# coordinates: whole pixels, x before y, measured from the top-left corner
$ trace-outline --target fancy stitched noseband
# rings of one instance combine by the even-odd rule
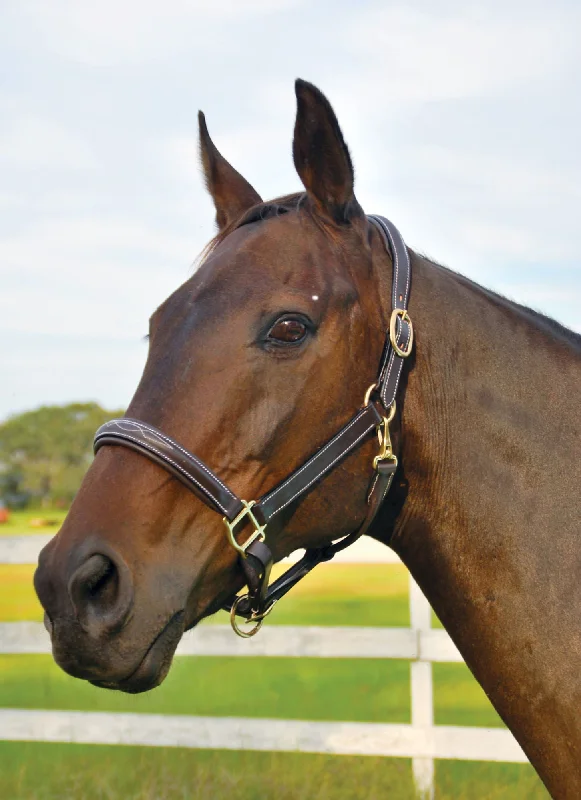
[[[257,501],[248,502],[238,497],[203,462],[161,431],[146,423],[128,418],[112,419],[97,430],[94,442],[95,453],[104,445],[122,445],[142,454],[171,473],[208,506],[222,515],[229,543],[238,552],[248,588],[247,594],[233,597],[223,608],[229,610],[233,630],[244,638],[254,635],[276,602],[319,563],[331,560],[335,554],[351,544],[369,529],[392,483],[398,461],[392,450],[389,425],[395,413],[395,400],[404,360],[410,355],[413,345],[413,327],[407,311],[411,272],[409,256],[403,239],[393,224],[383,217],[371,215],[367,218],[376,226],[393,261],[392,312],[377,379],[368,389],[362,407],[338,433],[284,480]],[[337,542],[323,547],[307,549],[303,557],[269,587],[269,578],[274,558],[266,542],[267,527],[278,514],[306,493],[376,430],[381,450],[373,462],[374,471],[367,499],[368,511],[361,526]],[[237,538],[243,523],[249,523],[253,529],[242,545]],[[255,626],[247,631],[239,628],[235,616],[240,616]]]

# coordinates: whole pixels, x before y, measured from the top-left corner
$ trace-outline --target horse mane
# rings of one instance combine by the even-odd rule
[[[573,346],[575,350],[581,352],[581,334],[571,329],[540,311],[515,301],[508,297],[479,284],[462,274],[455,271],[424,254],[416,253],[418,257],[436,268],[444,270],[460,278],[462,282],[481,291],[497,304],[514,311],[518,312],[529,322],[549,335],[555,336]]]
[[[541,326],[548,328],[551,332],[555,333],[561,337],[566,339],[577,348],[581,353],[581,334],[567,327],[556,320],[532,308],[514,303],[517,306],[522,309],[540,322]]]

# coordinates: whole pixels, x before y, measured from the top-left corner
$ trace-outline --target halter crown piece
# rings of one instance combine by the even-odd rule
[[[260,500],[248,502],[238,497],[203,462],[161,431],[144,422],[128,418],[114,419],[99,427],[94,440],[94,452],[107,445],[122,445],[144,455],[171,473],[208,506],[222,515],[229,543],[238,553],[248,587],[247,593],[230,599],[224,608],[229,611],[232,626],[237,635],[248,638],[257,632],[277,601],[318,564],[327,561],[367,532],[391,486],[398,462],[392,451],[389,425],[395,413],[395,400],[404,361],[413,350],[413,328],[407,309],[410,287],[411,270],[408,252],[402,237],[390,221],[376,214],[367,218],[377,228],[393,260],[392,312],[377,379],[368,389],[361,409],[319,450]],[[373,474],[369,490],[367,516],[360,527],[337,542],[318,548],[307,549],[303,557],[269,586],[273,557],[267,542],[268,526],[278,514],[305,494],[374,432],[378,435],[380,451],[373,461]],[[241,544],[239,540],[242,526],[251,526],[251,534]],[[248,630],[241,629],[237,621],[238,616],[253,626]]]

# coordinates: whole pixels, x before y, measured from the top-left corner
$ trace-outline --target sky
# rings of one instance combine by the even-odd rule
[[[148,317],[164,298],[191,275],[198,254],[214,233],[214,209],[204,189],[197,154],[197,110],[203,108],[214,143],[265,199],[301,189],[291,158],[296,76],[314,82],[332,100],[356,168],[356,194],[365,211],[390,217],[410,246],[485,285],[581,331],[581,4],[576,0],[486,0],[410,0],[371,2],[364,0],[225,0],[221,2],[128,0],[21,0],[0,5],[0,418],[44,404],[94,400],[111,409],[127,406],[139,379],[147,352]]]

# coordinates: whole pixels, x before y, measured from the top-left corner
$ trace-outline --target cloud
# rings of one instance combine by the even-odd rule
[[[425,214],[436,220],[443,236],[448,240],[453,237],[467,252],[477,252],[480,258],[538,262],[543,259],[550,263],[554,259],[574,261],[581,247],[581,236],[578,223],[578,210],[581,203],[581,170],[574,164],[567,169],[540,164],[520,156],[461,149],[461,143],[453,148],[422,143],[400,149],[402,162],[398,167],[398,181],[408,187],[409,196],[414,196],[417,217]],[[441,234],[430,231],[427,239],[435,245]]]
[[[266,199],[301,187],[290,156],[295,111],[293,80],[297,75],[319,84],[334,105],[355,161],[357,194],[366,209],[392,217],[410,245],[478,281],[581,329],[581,275],[579,270],[581,199],[579,54],[575,37],[581,22],[579,3],[557,0],[549,6],[541,0],[457,0],[396,2],[327,0],[306,5],[305,0],[198,2],[184,0],[103,2],[23,0],[5,9],[0,37],[2,127],[0,131],[0,331],[10,350],[1,354],[9,388],[0,395],[0,414],[48,399],[55,401],[93,396],[111,405],[124,404],[141,368],[148,317],[154,308],[190,275],[195,257],[213,233],[214,210],[203,185],[197,152],[197,108],[206,110],[211,135],[222,152]]]
[[[21,25],[25,25],[34,43],[72,61],[94,67],[107,67],[117,65],[137,65],[174,57],[181,51],[216,46],[216,40],[208,37],[208,28],[213,25],[222,36],[228,27],[249,18],[263,18],[299,5],[299,0],[224,0],[217,3],[204,0],[167,0],[162,3],[155,0],[101,0],[98,4],[80,0],[23,0],[13,14]]]
[[[9,346],[2,349],[2,393],[0,397],[0,414],[3,418],[10,412],[37,407],[42,404],[56,404],[76,400],[97,400],[110,409],[126,407],[137,385],[147,354],[147,344],[142,341],[128,341],[124,339],[81,338],[26,334],[11,337]]]
[[[53,119],[30,115],[25,115],[8,121],[0,134],[0,168],[30,172],[42,169],[48,169],[52,171],[78,171],[94,170],[97,165],[96,157],[87,142]]]
[[[138,339],[147,333],[148,317],[161,301],[191,274],[193,257],[200,248],[193,239],[134,221],[91,217],[92,218],[46,220],[31,226],[22,234],[4,238],[1,243],[4,290],[0,296],[0,330],[18,332],[66,335],[76,338],[91,336]]]
[[[546,10],[528,8],[526,12],[506,2],[500,11],[490,4],[431,4],[412,2],[404,4],[372,4],[357,12],[344,28],[341,43],[358,61],[358,69],[351,71],[351,84],[358,83],[360,88],[359,99],[372,100],[388,111],[387,104],[394,101],[413,103],[463,98],[509,91],[516,87],[560,70],[577,50],[577,31],[581,15],[574,7],[560,10],[560,14],[548,14]]]
[[[512,203],[516,200],[530,207],[536,206],[540,203],[546,206],[547,198],[556,197],[574,200],[581,200],[581,187],[577,178],[581,171],[579,165],[571,165],[567,171],[519,160],[518,152],[509,159],[497,154],[465,151],[454,148],[426,144],[410,149],[408,160],[413,163],[417,172],[429,172],[434,179],[440,181],[444,179],[458,188],[471,190],[475,189],[487,201]]]

